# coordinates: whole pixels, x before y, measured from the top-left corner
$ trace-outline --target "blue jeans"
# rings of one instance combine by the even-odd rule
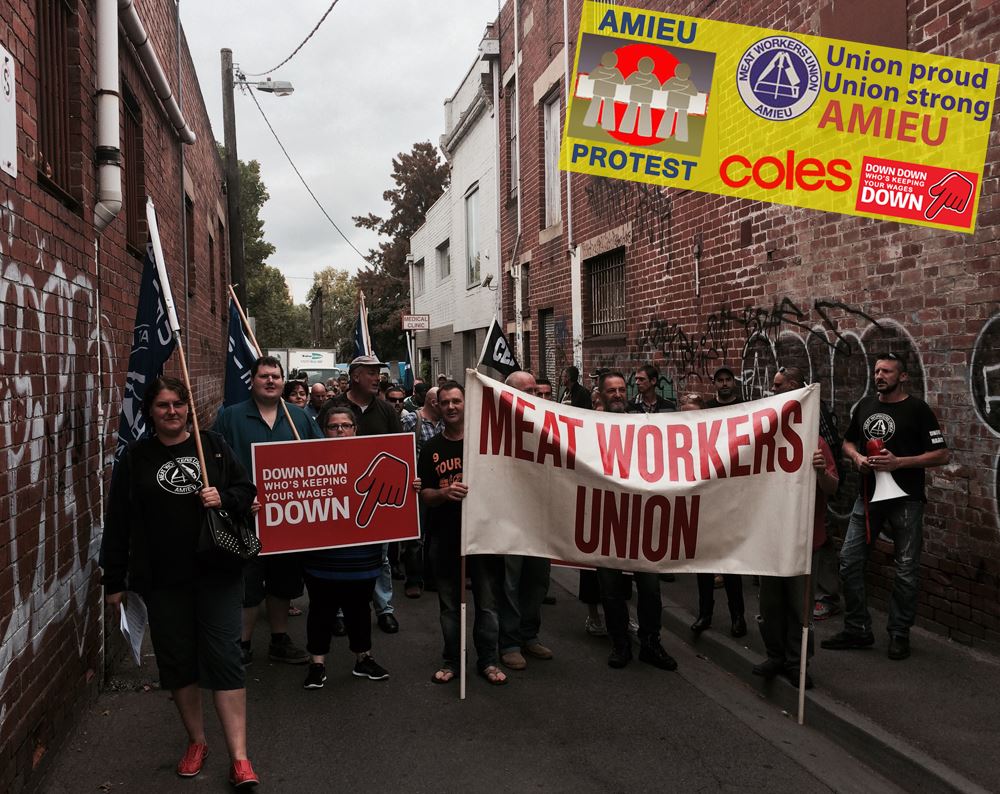
[[[458,533],[443,532],[431,530],[428,539],[438,591],[441,627],[444,641],[443,666],[457,672],[459,668],[460,644],[461,597],[465,584],[462,580],[460,565],[460,537]],[[496,608],[496,595],[503,573],[502,558],[494,555],[471,555],[466,558],[466,572],[471,579],[474,604],[474,621],[472,639],[477,652],[477,671],[498,664],[498,641],[499,629]]]
[[[388,558],[389,543],[383,543],[382,548],[383,559],[381,571],[376,581],[373,596],[373,604],[375,608],[376,615],[391,614],[395,611],[392,602],[393,590],[391,565]]]
[[[873,544],[880,530],[892,534],[894,542],[894,560],[895,574],[889,606],[888,633],[893,636],[907,637],[916,617],[918,594],[918,573],[922,543],[922,524],[924,504],[918,501],[900,499],[869,505],[870,533]],[[845,631],[858,634],[870,633],[872,624],[865,593],[865,568],[871,546],[866,539],[865,511],[863,502],[859,497],[855,503],[841,551],[840,562],[840,573],[845,605]]]
[[[525,646],[537,643],[541,622],[541,607],[549,586],[550,579],[551,561],[547,558],[507,555],[503,557],[504,574],[497,604],[500,629],[500,654],[521,650]]]

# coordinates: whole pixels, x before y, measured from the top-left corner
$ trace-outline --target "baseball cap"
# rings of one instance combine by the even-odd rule
[[[360,366],[373,366],[377,367],[386,366],[383,362],[379,361],[376,356],[367,355],[363,355],[354,358],[350,363],[349,367],[349,371],[353,371],[354,368]]]
[[[715,380],[721,374],[727,374],[731,377],[735,379],[735,374],[730,368],[726,367],[720,367],[713,373],[712,379]]]

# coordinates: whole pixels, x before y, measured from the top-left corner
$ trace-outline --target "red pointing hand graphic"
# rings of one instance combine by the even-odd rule
[[[355,483],[355,490],[363,499],[357,518],[358,527],[363,528],[368,526],[376,509],[382,505],[394,508],[401,508],[405,501],[407,492],[411,487],[408,464],[405,462],[382,451],[373,459],[367,470]]]
[[[924,213],[927,220],[934,220],[941,210],[945,208],[959,214],[963,213],[974,191],[974,186],[972,182],[957,172],[952,171],[946,175],[935,184],[928,188],[928,194],[934,197]]]

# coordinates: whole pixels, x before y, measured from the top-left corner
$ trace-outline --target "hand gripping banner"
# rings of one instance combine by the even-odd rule
[[[471,491],[463,504],[463,548],[465,554],[516,554],[547,557],[579,564],[643,571],[712,572],[786,576],[801,575],[810,571],[816,484],[811,458],[818,445],[819,389],[817,385],[747,403],[699,411],[652,414],[620,414],[592,411],[540,400],[469,369],[466,382],[465,479]]]

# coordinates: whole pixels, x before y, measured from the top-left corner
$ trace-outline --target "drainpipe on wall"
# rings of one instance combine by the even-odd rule
[[[521,134],[519,109],[522,99],[521,87],[519,78],[520,66],[519,28],[520,22],[519,0],[514,0],[514,53],[516,106],[513,111],[517,114],[518,134],[517,216],[517,233],[511,266],[511,275],[514,280],[515,347],[518,362],[524,362],[523,318],[522,303],[523,299],[522,290],[521,267],[518,259],[519,253],[518,249],[522,231],[522,210],[523,196],[521,186],[521,175],[523,168],[523,162],[521,156]]]
[[[94,223],[96,232],[99,236],[119,213],[122,205],[121,159],[119,131],[120,106],[118,68],[118,19],[115,0],[98,0],[96,30],[97,52],[97,131],[96,160],[98,171],[97,199],[94,211]]]
[[[583,361],[582,274],[580,256],[580,249],[575,242],[573,230],[572,176],[570,171],[565,171],[567,199],[567,250],[569,255],[571,274],[571,313],[573,360],[575,366],[583,370]],[[565,93],[564,109],[565,119],[564,130],[568,124],[571,93],[572,88],[569,57],[568,0],[563,0],[563,26]]]
[[[181,248],[184,264],[183,272],[184,276],[184,333],[186,339],[190,339],[189,305],[189,264],[187,260],[188,250],[188,235],[192,232],[188,229],[185,199],[184,179],[185,163],[184,140],[178,142],[179,160],[179,204],[180,226],[182,231],[181,240]],[[175,54],[177,69],[178,103],[182,108],[183,102],[183,92],[181,50],[180,0],[176,0],[175,11]]]

